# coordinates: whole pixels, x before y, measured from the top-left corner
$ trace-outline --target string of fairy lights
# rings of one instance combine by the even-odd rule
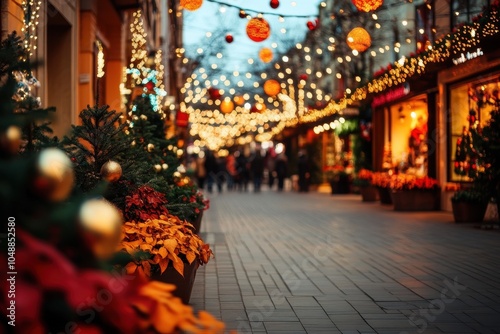
[[[24,14],[24,24],[21,30],[25,36],[24,41],[24,48],[31,57],[33,55],[33,51],[37,49],[36,42],[37,44],[37,35],[36,30],[39,23],[39,13],[41,5],[41,1],[28,0],[22,0],[22,7]]]
[[[256,116],[249,112],[249,108],[237,107],[228,115],[212,108],[206,110],[187,108],[192,124],[191,134],[200,138],[200,144],[205,145],[213,149],[224,146],[230,146],[238,142],[238,138],[244,138],[244,142],[253,135],[255,140],[268,140],[281,131],[286,126],[292,126],[302,123],[316,122],[323,118],[337,114],[341,114],[349,106],[366,99],[369,94],[375,94],[405,82],[412,77],[423,74],[429,65],[446,61],[452,56],[477,45],[481,39],[498,33],[498,11],[494,7],[486,18],[486,22],[478,21],[459,27],[456,32],[447,34],[421,53],[412,57],[402,57],[383,73],[357,88],[346,88],[343,98],[334,100],[317,88],[313,81],[304,82],[311,91],[286,85],[291,83],[293,72],[289,67],[277,73],[282,85],[283,96],[287,96],[295,107],[293,116],[286,115],[275,108],[271,108]],[[214,101],[207,97],[207,87],[213,86],[214,81],[203,75],[203,69],[198,69],[199,73],[193,73],[186,83],[181,92],[186,94],[185,106],[196,103],[205,103],[210,106],[220,106],[220,100]],[[304,106],[305,93],[309,99],[314,96],[311,90],[315,90],[316,98],[321,97],[329,103],[323,108],[316,109]],[[305,64],[313,59],[309,55],[311,50],[297,43],[297,49],[303,49]],[[306,74],[314,74],[319,78],[325,74],[332,74],[331,68],[326,68],[324,72],[312,73],[311,68],[306,68]],[[268,101],[275,103],[283,102],[283,97],[278,100],[269,97]],[[235,88],[228,88],[227,92],[233,96],[236,92]],[[227,82],[228,78],[221,74],[219,82]],[[387,46],[378,50],[382,53],[389,50]],[[338,59],[338,62],[349,61],[346,55],[342,60]],[[314,52],[321,56],[322,49],[317,49]],[[377,56],[377,51],[371,51],[371,56]],[[265,100],[256,95],[255,100]],[[399,48],[400,44],[396,43],[394,47]],[[279,63],[275,63],[275,67],[280,67]],[[216,143],[212,138],[218,138]],[[249,96],[244,97],[247,101]],[[286,59],[284,55],[281,60]]]

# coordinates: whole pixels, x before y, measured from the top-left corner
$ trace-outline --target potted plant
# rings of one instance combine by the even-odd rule
[[[392,176],[387,173],[376,172],[378,173],[372,173],[372,184],[378,191],[381,204],[391,205],[392,201],[390,185]]]
[[[136,272],[141,275],[177,285],[176,293],[186,304],[189,300],[197,268],[201,264],[207,263],[213,254],[209,247],[199,236],[194,233],[194,227],[189,223],[170,213],[166,208],[167,200],[165,195],[146,185],[138,188],[130,195],[126,197],[124,215],[126,222],[123,228],[122,242],[119,249],[128,252],[134,260],[126,265],[127,272],[132,273]]]
[[[206,264],[213,255],[212,249],[187,225],[191,224],[181,221],[178,217],[172,215],[162,216],[157,219],[151,219],[141,222],[131,221],[124,223],[122,239],[119,247],[119,251],[125,251],[132,256],[133,260],[124,267],[129,275],[134,273],[164,282],[173,284],[177,286],[174,295],[181,298],[186,305],[189,301],[198,265]]]
[[[360,190],[362,197],[362,201],[367,202],[371,202],[379,200],[379,194],[377,188],[374,187],[372,183],[373,174],[371,170],[365,169],[361,169],[357,174],[353,181],[353,185],[358,186]]]
[[[456,223],[465,222],[482,222],[487,208],[489,197],[485,192],[474,188],[466,189],[455,192],[451,199],[454,219]]]
[[[430,211],[439,209],[440,199],[440,189],[437,180],[426,176],[424,177],[418,177],[414,175],[404,174],[398,174],[392,178],[390,186],[392,191],[391,194],[395,211]]]
[[[331,194],[348,194],[350,191],[350,174],[346,170],[344,166],[340,164],[332,166],[327,169],[327,177],[330,183],[331,187]]]

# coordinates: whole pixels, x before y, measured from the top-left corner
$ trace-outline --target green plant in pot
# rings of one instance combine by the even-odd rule
[[[496,100],[496,108],[491,113],[491,118],[483,129],[481,135],[482,141],[480,147],[483,161],[485,167],[484,176],[486,180],[485,184],[486,188],[482,191],[486,190],[497,203],[497,207],[500,206],[500,117],[499,102]]]
[[[484,217],[488,203],[489,197],[487,193],[476,188],[458,190],[451,198],[454,218],[456,223],[463,222],[481,222]]]

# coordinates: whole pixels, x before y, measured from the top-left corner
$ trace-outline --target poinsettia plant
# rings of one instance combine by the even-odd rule
[[[353,181],[353,184],[357,186],[364,187],[369,186],[372,184],[373,172],[367,169],[360,169]]]
[[[128,263],[125,268],[129,274],[137,272],[149,276],[155,271],[164,272],[171,263],[176,271],[183,276],[185,261],[191,265],[194,261],[198,261],[200,265],[206,264],[214,254],[207,243],[206,245],[201,238],[193,232],[193,228],[191,224],[181,220],[177,217],[169,214],[167,215],[162,215],[157,219],[150,219],[144,222],[138,222],[132,221],[124,223],[122,239],[118,250],[125,251],[133,257],[133,261]]]
[[[391,183],[391,180],[394,176],[387,173],[377,172],[372,174],[372,184],[377,187],[384,188],[389,188]]]
[[[151,186],[143,185],[135,190],[128,196],[126,196],[125,205],[124,217],[126,221],[145,221],[149,219],[158,219],[160,216],[169,214],[166,206],[167,204],[167,200],[164,194],[155,190]]]
[[[422,177],[418,177],[414,175],[408,174],[398,174],[391,178],[390,187],[393,190],[435,190],[439,188],[439,185],[437,180],[433,178],[426,176]]]
[[[201,190],[187,177],[181,179],[177,184],[171,186],[170,190],[166,194],[168,202],[167,207],[168,211],[184,220],[191,222],[193,222],[201,212],[209,208],[209,200],[205,198],[205,197]]]

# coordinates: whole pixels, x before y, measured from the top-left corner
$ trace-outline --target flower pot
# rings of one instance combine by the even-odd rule
[[[454,219],[456,223],[469,222],[482,222],[484,218],[488,203],[481,203],[459,202],[452,202],[452,207]]]
[[[440,200],[439,191],[437,190],[399,190],[397,191],[391,191],[392,200],[394,205],[394,211],[433,211],[439,209]]]
[[[376,187],[378,191],[381,204],[389,205],[393,204],[391,195],[391,191],[390,188],[386,187]]]
[[[200,211],[198,215],[196,217],[192,222],[189,222],[193,225],[194,229],[194,232],[197,234],[199,234],[201,229],[201,224],[203,216],[203,212],[205,211]]]
[[[175,285],[176,289],[174,290],[173,295],[180,298],[184,304],[188,304],[190,299],[191,294],[195,279],[197,268],[198,270],[199,264],[198,259],[196,259],[190,264],[185,261],[184,264],[184,272],[183,270],[184,277],[178,273],[170,262],[166,270],[162,274],[158,273],[152,275],[151,279]]]
[[[350,193],[350,183],[349,176],[347,175],[340,175],[337,179],[330,181],[332,191],[330,192],[333,194],[346,194]]]
[[[370,186],[363,186],[359,187],[362,198],[362,202],[373,202],[378,200],[379,198],[379,193],[377,189],[373,186],[369,185]]]

